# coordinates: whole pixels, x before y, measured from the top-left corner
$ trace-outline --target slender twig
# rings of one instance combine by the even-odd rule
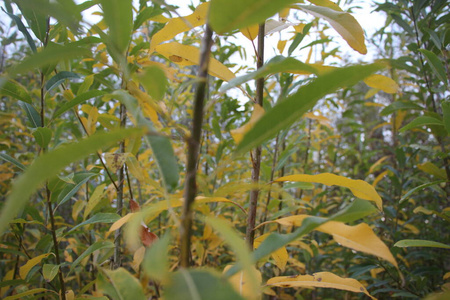
[[[250,202],[247,221],[246,236],[246,240],[248,245],[250,249],[253,249],[253,244],[255,232],[254,231],[256,218],[257,206],[257,202],[259,194],[259,190],[260,189],[256,188],[250,191]],[[261,158],[261,146],[259,146],[254,150],[254,154],[251,154],[252,160],[252,183],[259,183],[260,168]],[[259,69],[263,66],[264,62],[264,46],[265,24],[263,23],[259,25],[258,40],[258,46],[257,65],[257,69]],[[256,103],[263,107],[264,78],[259,78],[256,82]]]
[[[194,111],[191,134],[187,139],[187,146],[188,150],[185,185],[183,210],[181,219],[180,230],[180,263],[182,267],[187,268],[190,266],[190,254],[192,218],[193,218],[192,208],[197,192],[196,174],[197,170],[196,168],[198,160],[202,126],[203,120],[203,112],[207,86],[207,78],[209,61],[212,43],[212,30],[207,24],[202,42],[200,56],[200,60],[198,74],[199,82],[198,80],[195,96]]]

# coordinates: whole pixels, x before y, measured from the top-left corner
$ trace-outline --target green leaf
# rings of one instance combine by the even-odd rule
[[[57,118],[59,116],[75,106],[85,101],[95,97],[101,96],[106,94],[106,92],[98,90],[91,90],[77,96],[70,101],[61,106],[54,114],[52,118],[53,119]]]
[[[441,103],[443,114],[443,122],[448,134],[450,134],[450,101],[442,101]]]
[[[104,14],[104,22],[108,25],[109,29],[109,35],[110,41],[114,46],[116,51],[123,54],[127,49],[131,38],[133,26],[133,21],[132,0],[101,0],[100,2],[102,6]]]
[[[65,60],[69,60],[84,56],[90,56],[91,54],[90,50],[71,44],[62,45],[54,44],[50,44],[46,48],[39,52],[34,54],[27,58],[22,61],[21,63],[10,68],[8,73],[10,77],[14,77],[18,74],[24,73],[28,71],[58,63],[60,61]]]
[[[411,194],[424,189],[430,186],[437,185],[443,182],[446,182],[443,180],[438,180],[440,181],[436,181],[423,184],[416,187],[410,190],[404,195],[401,198],[399,202],[400,203],[401,203],[409,198]]]
[[[352,15],[346,12],[338,11],[327,7],[307,5],[295,5],[302,10],[315,16],[324,19],[329,22],[331,26],[335,29],[348,44],[352,48],[362,54],[366,54],[367,50],[365,44],[364,32],[360,25]]]
[[[213,30],[220,34],[234,30],[244,28],[252,25],[261,23],[290,4],[296,2],[295,0],[279,0],[275,1],[271,0],[212,0],[210,5],[209,22]]]
[[[91,224],[100,223],[113,223],[120,219],[119,215],[115,213],[99,213],[85,221],[76,225],[70,230],[66,233],[68,234],[79,228],[79,227]]]
[[[342,222],[349,223],[365,217],[377,211],[377,210],[368,200],[357,199],[353,201],[352,205],[348,206],[334,215],[333,217],[333,221],[337,221]]]
[[[119,268],[115,270],[110,270],[102,269],[102,271],[106,276],[111,284],[105,290],[105,285],[103,282],[98,288],[102,290],[107,294],[114,300],[123,300],[127,299],[140,300],[146,300],[145,294],[139,281],[123,268]]]
[[[300,88],[296,93],[277,104],[263,115],[244,137],[242,141],[238,146],[236,152],[240,154],[245,152],[259,145],[266,140],[275,136],[280,131],[291,125],[301,117],[306,112],[313,107],[318,100],[330,93],[334,92],[340,88],[353,85],[382,68],[382,64],[372,64],[368,65],[357,65],[331,71],[319,77],[312,82]]]
[[[47,92],[52,90],[52,89],[56,87],[67,79],[78,79],[81,77],[77,74],[72,72],[66,71],[61,71],[55,75],[47,81],[45,87],[47,91]]]
[[[204,269],[200,270],[189,270],[181,269],[174,273],[173,273],[165,287],[164,298],[172,300],[184,300],[188,299],[197,300],[207,299],[222,300],[236,299],[237,300],[244,300],[244,298],[236,292],[229,282],[220,277],[220,274],[213,270]]]
[[[168,83],[166,76],[163,70],[156,66],[151,66],[144,68],[141,74],[139,74],[138,78],[141,83],[145,88],[147,92],[153,99],[158,100],[162,100],[166,91]]]
[[[55,209],[55,211],[58,207],[66,202],[71,199],[71,198],[80,188],[82,186],[91,178],[98,175],[99,174],[91,173],[87,173],[81,180],[76,182],[76,184],[68,184],[68,186],[64,188],[58,197],[58,203]]]
[[[37,52],[37,49],[33,39],[29,33],[25,26],[19,17],[5,11],[2,6],[3,13],[4,11],[10,18],[14,20],[18,27],[19,31],[21,31],[24,35],[29,45],[33,52]]]
[[[393,245],[396,247],[428,247],[439,248],[450,249],[450,245],[443,244],[443,243],[426,240],[420,240],[406,239],[397,242]]]
[[[36,110],[32,105],[25,102],[21,102],[19,105],[25,110],[27,117],[31,127],[34,128],[40,127],[42,126],[41,119],[39,114]]]
[[[139,12],[134,21],[133,27],[133,31],[135,31],[147,20],[158,15],[160,15],[164,12],[161,8],[155,7],[146,7],[141,11]]]
[[[52,136],[52,130],[48,128],[44,127],[39,127],[32,133],[35,138],[36,141],[41,148],[47,148],[48,145],[51,140]]]
[[[59,265],[49,264],[44,264],[43,267],[42,271],[43,273],[44,279],[48,282],[52,281],[57,274],[59,269]]]
[[[35,10],[23,5],[18,4],[20,5],[18,5],[29,26],[37,38],[38,38],[43,44],[45,40],[48,27],[48,22],[47,24],[48,19],[48,15],[40,13]],[[44,4],[48,5],[49,0],[46,0]]]
[[[420,116],[411,121],[411,122],[400,129],[399,132],[403,132],[410,129],[418,127],[426,126],[435,125],[443,126],[444,125],[442,121],[433,117],[425,116]]]
[[[95,251],[107,248],[113,248],[115,247],[114,243],[113,243],[109,241],[97,241],[85,250],[71,265],[69,273],[70,274],[75,268],[83,259],[91,254]]]
[[[13,97],[11,98],[19,100],[30,104],[32,103],[32,99],[25,87],[24,87],[19,83],[13,80],[5,80],[3,84],[4,85],[0,85],[0,95]]]
[[[440,59],[432,52],[428,50],[424,49],[419,49],[419,50],[425,57],[434,73],[438,77],[440,81],[446,85],[448,84],[447,75],[445,68]]]
[[[10,296],[3,298],[3,300],[10,300],[21,299],[25,299],[26,296],[28,296],[36,294],[45,292],[46,293],[55,293],[54,291],[43,288],[35,288],[37,289],[32,289],[21,293]]]
[[[0,153],[0,158],[13,164],[17,167],[23,171],[27,170],[26,169],[26,167],[21,163],[14,158],[4,153]]]
[[[409,101],[408,102],[404,101],[396,101],[391,104],[385,107],[380,113],[381,116],[386,116],[398,110],[424,110],[421,106]]]
[[[289,73],[306,72],[312,74],[317,74],[317,69],[312,66],[308,65],[290,57],[279,56],[275,56],[266,64],[258,70],[245,75],[234,78],[220,88],[219,92],[224,92],[232,88],[242,84],[250,80],[262,78],[272,74],[283,72]]]
[[[169,247],[171,240],[169,234],[166,234],[163,238],[158,240],[154,243],[151,246],[146,252],[144,260],[142,266],[147,275],[156,280],[161,281],[165,280],[169,272]]]
[[[127,109],[133,116],[137,122],[138,125],[148,129],[150,132],[144,136],[147,143],[151,148],[156,161],[166,189],[170,192],[174,190],[178,186],[179,174],[179,170],[176,157],[174,153],[170,139],[155,132],[152,123],[143,116],[141,111],[137,104],[137,100],[125,91],[121,90],[117,90],[112,94],[123,103],[126,105]]]
[[[88,138],[72,144],[64,145],[46,153],[37,158],[27,169],[22,175],[15,180],[8,198],[2,208],[0,216],[0,232],[4,232],[10,220],[16,217],[17,213],[21,210],[34,192],[47,180],[55,176],[65,167],[71,163],[79,160],[100,149],[108,147],[126,138],[137,137],[143,133],[140,129],[121,129],[113,132],[95,134]]]

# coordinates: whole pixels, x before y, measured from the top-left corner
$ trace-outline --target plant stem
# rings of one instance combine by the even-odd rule
[[[255,188],[250,191],[250,203],[247,221],[246,236],[246,240],[249,247],[253,250],[253,244],[255,232],[254,231],[256,218],[257,206],[257,202],[259,194],[259,188]],[[259,183],[260,168],[261,158],[261,146],[259,146],[254,150],[254,154],[252,154],[252,183]],[[264,46],[265,24],[263,23],[259,25],[258,40],[257,67],[258,70],[263,66],[264,62]],[[256,103],[263,107],[264,78],[259,78],[256,82]]]
[[[190,265],[190,244],[192,221],[193,216],[192,212],[192,208],[197,192],[196,176],[199,153],[203,115],[204,102],[207,88],[207,78],[209,61],[212,43],[212,31],[207,23],[202,43],[200,54],[200,60],[198,74],[198,81],[195,97],[193,121],[191,130],[191,134],[187,139],[187,146],[188,150],[185,187],[184,196],[184,201],[180,229],[180,256],[181,266],[187,269]]]

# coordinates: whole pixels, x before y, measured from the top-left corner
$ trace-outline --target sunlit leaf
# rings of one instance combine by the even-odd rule
[[[344,38],[350,47],[362,54],[367,54],[367,49],[365,43],[364,32],[360,25],[352,15],[348,13],[340,11],[337,11],[331,8],[318,6],[304,5],[297,5],[296,7],[317,17],[322,18],[328,21],[333,28]]]
[[[313,175],[301,174],[285,176],[277,179],[274,181],[294,181],[318,183],[324,184],[329,186],[336,185],[349,188],[353,194],[357,197],[365,200],[374,201],[379,209],[382,210],[382,200],[376,191],[373,186],[364,181],[360,180],[355,180],[329,173],[323,173],[321,174]]]
[[[186,45],[181,44],[177,42],[171,42],[156,46],[155,51],[164,56],[171,61],[177,64],[186,66],[193,65],[198,65],[200,57],[200,49],[194,46]],[[234,73],[230,71],[227,67],[217,60],[211,57],[209,64],[208,73],[225,81],[229,81],[235,77]]]
[[[312,275],[284,276],[276,277],[272,278],[267,281],[267,285],[276,286],[285,288],[294,287],[314,287],[331,288],[349,291],[358,293],[361,292],[365,294],[371,298],[375,300],[376,298],[370,295],[366,289],[361,283],[354,279],[350,278],[343,278],[329,272],[319,272]]]
[[[296,121],[305,113],[315,105],[317,101],[326,95],[335,91],[340,88],[350,86],[356,83],[382,68],[380,64],[373,64],[371,65],[363,65],[355,66],[334,70],[322,75],[309,84],[302,87],[293,95],[276,104],[273,108],[267,112],[244,137],[242,141],[238,146],[236,150],[237,153],[243,153],[255,147],[268,139],[273,137],[281,130],[289,126]]]
[[[450,245],[448,245],[438,242],[426,240],[420,240],[406,239],[397,242],[393,245],[396,247],[428,247],[439,248],[450,249]]]

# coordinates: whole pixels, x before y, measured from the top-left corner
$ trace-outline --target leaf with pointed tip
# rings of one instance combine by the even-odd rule
[[[58,117],[65,112],[77,105],[82,103],[83,102],[92,98],[101,96],[106,94],[106,92],[98,90],[90,90],[79,95],[74,98],[60,107],[54,114],[52,118],[53,119],[57,118]]]
[[[0,153],[0,158],[13,164],[17,167],[23,171],[27,170],[26,169],[26,167],[21,163],[14,158],[4,153]]]
[[[0,95],[13,97],[11,98],[15,99],[20,100],[29,104],[33,103],[32,102],[32,99],[26,88],[19,83],[13,80],[5,80],[2,86],[0,83]]]
[[[67,79],[79,79],[80,77],[79,75],[73,72],[65,71],[61,71],[55,75],[47,81],[45,87],[47,91],[47,92],[52,90],[52,89],[56,87]]]
[[[41,148],[47,148],[48,145],[51,140],[52,136],[52,130],[48,128],[44,127],[39,127],[32,133],[35,138],[36,141]]]
[[[437,248],[450,249],[450,245],[448,245],[438,242],[426,240],[420,240],[407,239],[396,242],[393,247],[430,247]]]
[[[131,0],[101,0],[100,2],[102,6],[104,14],[103,14],[105,23],[109,26],[109,34],[110,42],[114,45],[115,49],[120,53],[124,53],[128,47],[131,38],[133,27],[133,9]]]
[[[419,50],[425,57],[434,73],[440,80],[440,81],[446,85],[448,84],[447,74],[444,66],[442,62],[437,56],[437,55],[430,51],[425,49],[419,49]]]
[[[27,117],[31,127],[34,128],[41,127],[42,125],[40,116],[36,109],[35,110],[34,106],[25,102],[21,102],[19,105],[25,110]]]
[[[79,228],[79,227],[91,224],[100,223],[113,223],[119,220],[120,218],[119,214],[113,213],[98,213],[84,222],[80,223],[75,226],[69,231],[66,233],[68,234]]]
[[[13,14],[6,12],[2,7],[3,12],[5,12],[10,18],[14,20],[17,25],[18,28],[24,35],[29,45],[33,52],[37,52],[37,49],[33,39],[29,33],[25,26],[19,17]]]
[[[420,116],[411,121],[411,122],[400,129],[399,132],[403,132],[410,129],[418,127],[434,125],[442,126],[444,125],[442,121],[433,117],[427,116]]]
[[[114,248],[115,244],[109,241],[97,241],[86,249],[76,260],[72,262],[69,273],[71,273],[75,268],[83,259],[91,254],[95,251],[107,248]]]

